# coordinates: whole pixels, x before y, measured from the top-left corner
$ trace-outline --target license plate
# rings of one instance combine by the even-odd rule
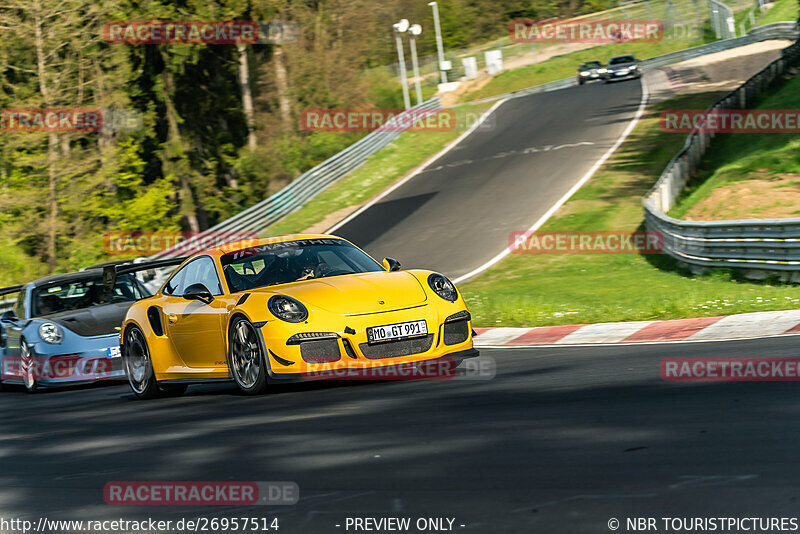
[[[428,334],[426,320],[414,321],[367,328],[367,334],[368,342],[371,343],[401,339],[409,337],[419,336]]]
[[[107,348],[106,353],[106,357],[108,358],[112,358],[121,357],[121,354],[120,347],[116,346],[115,347],[111,347]]]

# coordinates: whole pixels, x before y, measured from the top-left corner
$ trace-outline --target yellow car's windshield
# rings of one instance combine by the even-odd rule
[[[344,240],[324,238],[317,238],[274,243],[243,249],[225,254],[220,259],[226,279],[232,292],[303,280],[348,274],[383,271],[382,266],[359,249]]]

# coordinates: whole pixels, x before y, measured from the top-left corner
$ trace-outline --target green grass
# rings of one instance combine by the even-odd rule
[[[798,4],[797,0],[777,0],[772,6],[757,23],[759,25],[763,25],[776,22],[787,21],[796,21],[798,18]]]
[[[719,315],[753,311],[798,308],[800,293],[796,287],[775,283],[756,283],[739,279],[737,273],[730,271],[717,271],[705,276],[692,276],[665,255],[548,255],[512,254],[496,266],[461,287],[477,326],[529,326],[662,319]],[[722,93],[707,93],[681,97],[650,108],[624,144],[593,178],[569,200],[541,230],[545,231],[602,230],[633,230],[641,227],[643,217],[641,198],[654,183],[668,161],[684,143],[685,135],[663,133],[658,126],[658,114],[665,109],[704,108],[716,101]]]
[[[457,126],[454,131],[444,132],[405,132],[389,145],[370,157],[365,164],[334,184],[300,208],[264,230],[260,235],[269,236],[300,232],[324,220],[327,215],[347,207],[359,205],[376,195],[441,150],[460,135],[493,104],[485,104],[460,106],[454,109],[457,119]]]
[[[800,135],[789,133],[740,133],[718,135],[701,162],[697,177],[691,182],[669,214],[674,217],[681,218],[692,208],[709,197],[715,189],[734,182],[753,178],[768,179],[784,173],[800,173]],[[800,77],[795,77],[764,99],[758,108],[763,109],[800,109]],[[757,216],[760,208],[765,208],[780,199],[772,198],[763,198],[763,204],[750,206],[753,218]]]
[[[478,90],[462,95],[462,101],[471,101],[516,91],[540,84],[575,76],[577,67],[584,61],[595,60],[606,62],[610,57],[623,54],[632,54],[640,59],[644,59],[703,44],[705,40],[698,38],[687,40],[665,40],[657,42],[620,43],[608,44],[555,57],[539,63],[506,71],[496,76],[488,83]]]

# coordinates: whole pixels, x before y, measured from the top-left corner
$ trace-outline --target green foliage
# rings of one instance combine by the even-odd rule
[[[356,0],[293,2],[286,0],[162,0],[41,0],[0,5],[0,108],[70,108],[119,109],[139,112],[143,123],[136,131],[6,133],[0,136],[0,250],[10,259],[28,255],[32,268],[28,274],[13,265],[0,264],[4,276],[15,282],[46,271],[66,271],[104,259],[103,234],[114,231],[158,231],[204,229],[259,201],[365,134],[302,132],[297,119],[306,107],[397,108],[402,106],[400,83],[387,67],[397,62],[391,24],[404,16],[424,26],[418,42],[419,56],[436,54],[432,15],[428,2]],[[150,45],[112,44],[101,39],[106,21],[132,20],[237,20],[287,20],[299,25],[298,41],[284,44],[220,45],[186,44]],[[604,0],[440,0],[439,7],[447,52],[506,36],[509,19],[565,16],[605,6]],[[250,114],[244,105],[247,86],[254,105]],[[430,97],[436,83],[427,79],[423,94]],[[242,84],[241,64],[245,65],[250,82]],[[36,33],[35,22],[41,21],[44,32]]]

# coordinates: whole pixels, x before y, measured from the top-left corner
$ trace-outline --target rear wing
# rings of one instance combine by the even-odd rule
[[[6,312],[8,310],[13,309],[16,304],[18,297],[10,298],[6,298],[6,295],[15,294],[21,291],[24,285],[17,285],[15,286],[11,286],[4,288],[0,288],[0,313]]]
[[[179,265],[185,261],[190,256],[179,257],[132,264],[128,263],[120,265],[106,265],[103,269],[102,277],[104,286],[109,289],[113,288],[116,283],[118,275],[134,273],[141,271],[150,270]]]
[[[0,288],[0,296],[3,296],[9,294],[17,293],[21,291],[23,287],[23,285],[17,285],[15,286],[11,286],[4,288]]]

